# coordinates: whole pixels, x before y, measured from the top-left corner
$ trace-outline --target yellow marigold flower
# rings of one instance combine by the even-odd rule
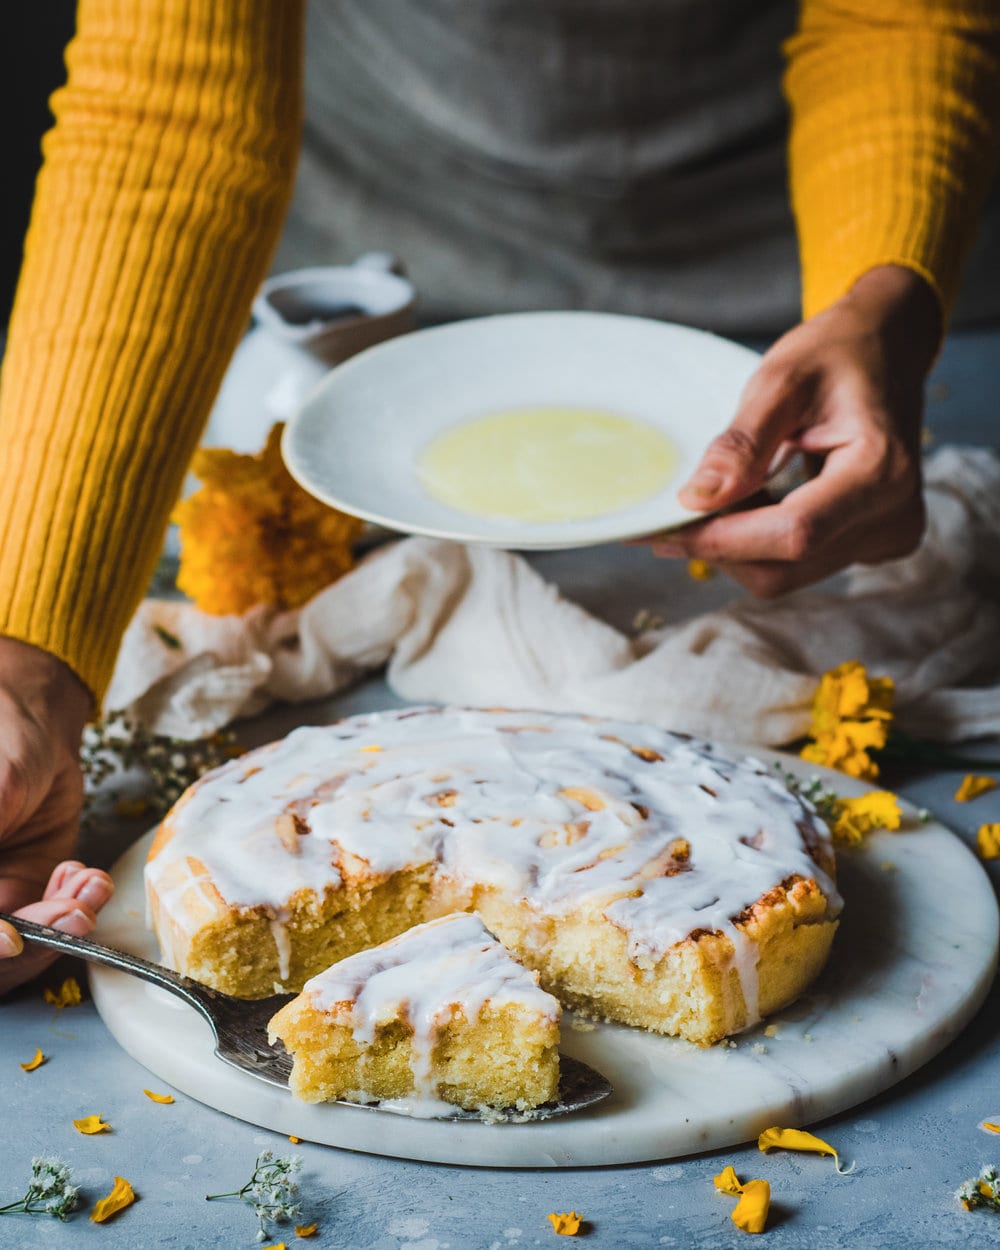
[[[583,1217],[574,1211],[567,1213],[550,1213],[547,1217],[552,1224],[555,1233],[559,1235],[574,1236],[579,1232]]]
[[[708,561],[697,558],[693,558],[688,561],[687,568],[688,575],[694,580],[699,581],[706,581],[712,579],[715,575],[715,569]]]
[[[985,860],[990,860],[1000,858],[1000,823],[989,823],[981,825],[977,833],[977,844],[980,857]]]
[[[68,977],[62,983],[57,992],[47,988],[43,991],[44,1001],[59,1009],[79,1005],[82,1000],[82,996],[79,984],[74,977]]]
[[[101,1114],[94,1114],[83,1118],[73,1120],[73,1124],[77,1131],[85,1135],[93,1135],[111,1131],[111,1125],[103,1120]]]
[[[847,1174],[854,1169],[853,1163],[849,1169],[841,1169],[838,1152],[829,1143],[809,1132],[801,1130],[772,1127],[762,1132],[758,1139],[758,1149],[763,1152],[773,1149],[784,1149],[807,1152],[812,1152],[830,1156],[834,1159],[835,1168],[838,1173]]]
[[[743,1231],[756,1234],[762,1233],[765,1229],[769,1211],[770,1195],[770,1186],[766,1180],[756,1179],[741,1183],[732,1167],[728,1166],[714,1178],[714,1184],[719,1191],[735,1196],[739,1196],[739,1200],[731,1213],[731,1218],[734,1224]]]
[[[124,1178],[115,1175],[113,1187],[107,1196],[96,1203],[90,1217],[93,1222],[102,1223],[136,1201],[136,1195],[130,1182]]]
[[[172,1104],[176,1101],[173,1096],[169,1094],[160,1094],[148,1089],[143,1089],[144,1094],[152,1101],[159,1104]]]
[[[30,1072],[36,1070],[46,1061],[46,1057],[41,1050],[36,1048],[35,1054],[31,1060],[25,1063],[18,1065],[26,1072]]]
[[[813,740],[800,752],[803,758],[813,763],[838,769],[852,776],[871,780],[878,776],[878,766],[868,753],[885,746],[892,713],[894,686],[890,678],[870,678],[862,664],[851,660],[824,674],[814,697],[810,735]]]
[[[874,791],[855,798],[836,799],[836,816],[831,825],[831,832],[835,840],[851,845],[859,845],[866,834],[876,829],[898,830],[901,824],[901,814],[898,798],[890,791]]]
[[[173,518],[180,527],[182,553],[177,585],[205,612],[220,615],[242,613],[261,603],[284,609],[299,606],[353,567],[352,549],[363,523],[321,503],[295,483],[280,457],[281,425],[274,426],[264,449],[257,455],[243,455],[224,449],[202,449],[193,457],[192,470],[204,485],[176,507]]]
[[[963,779],[955,793],[954,798],[956,802],[969,802],[980,796],[997,788],[999,783],[991,777],[968,774]]]

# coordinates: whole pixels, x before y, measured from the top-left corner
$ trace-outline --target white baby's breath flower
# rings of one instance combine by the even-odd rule
[[[208,1195],[209,1199],[231,1196],[241,1198],[252,1207],[258,1220],[257,1240],[263,1241],[267,1239],[267,1222],[293,1221],[300,1217],[300,1209],[294,1198],[298,1191],[298,1184],[291,1178],[301,1169],[302,1161],[298,1156],[275,1157],[269,1149],[260,1153],[249,1181],[239,1190],[222,1194]]]
[[[55,1156],[36,1156],[31,1159],[31,1171],[26,1194],[21,1198],[0,1208],[0,1214],[26,1213],[31,1214],[48,1214],[65,1221],[78,1204],[78,1188],[71,1184],[71,1175],[69,1167]]]

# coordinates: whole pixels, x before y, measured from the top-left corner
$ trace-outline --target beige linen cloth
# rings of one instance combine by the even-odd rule
[[[294,702],[329,695],[384,664],[392,691],[410,701],[575,711],[641,721],[724,740],[779,746],[804,735],[819,673],[852,658],[896,680],[898,721],[911,732],[944,741],[1000,733],[1000,460],[989,450],[947,447],[927,459],[928,531],[914,555],[886,565],[851,569],[838,593],[807,590],[771,603],[742,598],[719,610],[630,638],[571,603],[516,554],[422,538],[408,538],[373,553],[352,572],[296,611],[255,610],[243,617],[209,617],[186,603],[146,600],[125,635],[106,707],[124,710],[153,730],[184,738],[202,736],[280,700]],[[165,644],[162,630],[179,642],[179,648]]]

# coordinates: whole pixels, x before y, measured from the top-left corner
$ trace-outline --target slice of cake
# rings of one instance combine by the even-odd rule
[[[269,1039],[282,1041],[294,1059],[289,1084],[294,1095],[307,1102],[409,1098],[439,1100],[471,1110],[515,1107],[523,1111],[558,1098],[560,1003],[538,986],[538,976],[519,965],[474,914],[456,913],[416,926],[393,940],[340,961],[307,982],[300,994],[269,1021]]]

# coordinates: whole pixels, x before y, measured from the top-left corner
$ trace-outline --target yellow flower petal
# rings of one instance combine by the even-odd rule
[[[714,1177],[714,1183],[716,1188],[722,1192],[732,1195],[738,1195],[743,1192],[743,1188],[734,1169],[731,1165],[725,1168],[722,1172]]]
[[[169,1094],[159,1094],[145,1088],[142,1092],[152,1101],[161,1104],[173,1104],[175,1100],[173,1096]]]
[[[846,1174],[853,1170],[854,1165],[849,1169],[841,1169],[838,1152],[830,1144],[809,1132],[795,1129],[785,1129],[778,1127],[772,1127],[761,1133],[758,1139],[758,1146],[762,1153],[774,1148],[817,1153],[830,1156],[834,1159],[837,1173]]]
[[[31,1072],[38,1068],[46,1061],[46,1057],[40,1049],[36,1049],[35,1054],[31,1060],[25,1063],[21,1063],[20,1066],[25,1072]]]
[[[54,991],[48,988],[44,990],[43,995],[44,1001],[60,1009],[77,1005],[82,1001],[82,994],[78,983],[74,977],[68,977],[63,982],[58,991]]]
[[[574,1211],[567,1213],[550,1213],[547,1217],[552,1224],[555,1233],[559,1235],[574,1236],[579,1232],[583,1217]]]
[[[898,797],[887,791],[874,791],[855,798],[837,799],[836,804],[837,814],[831,827],[831,832],[835,840],[857,846],[863,839],[864,835],[876,829],[898,830],[901,824],[901,814]]]
[[[705,581],[709,580],[715,576],[715,569],[709,562],[698,558],[694,558],[688,561],[687,568],[688,575],[694,580],[699,581]]]
[[[996,1123],[984,1121],[981,1125],[982,1128],[990,1132],[1000,1134],[1000,1123]]]
[[[760,1233],[764,1231],[769,1211],[770,1193],[769,1183],[761,1179],[754,1179],[742,1184],[732,1166],[727,1166],[723,1171],[714,1177],[714,1184],[718,1190],[729,1195],[738,1196],[739,1200],[731,1213],[731,1218],[734,1224],[743,1231],[750,1233]]]
[[[286,1243],[283,1241],[279,1243],[271,1243],[270,1245],[262,1246],[259,1250],[287,1250]]]
[[[295,1235],[300,1238],[308,1238],[314,1236],[318,1229],[318,1224],[314,1223],[309,1225],[295,1225]]]
[[[977,846],[980,857],[985,860],[990,860],[1000,858],[1000,823],[988,823],[981,826],[977,833]]]
[[[93,1222],[100,1223],[104,1222],[112,1216],[134,1203],[136,1196],[130,1181],[115,1175],[113,1187],[107,1196],[96,1203],[90,1217]]]
[[[983,794],[998,788],[998,781],[991,777],[968,774],[963,779],[955,793],[954,798],[956,802],[969,802]]]
[[[745,1182],[740,1198],[731,1214],[731,1219],[736,1226],[747,1233],[758,1234],[764,1232],[769,1212],[770,1194],[770,1185],[766,1180],[754,1179]]]
[[[111,1125],[103,1120],[101,1114],[95,1114],[79,1119],[72,1120],[74,1127],[81,1133],[85,1135],[93,1135],[105,1132],[111,1131]]]
[[[293,1135],[289,1135],[288,1140],[293,1144],[300,1144],[302,1140],[301,1138]]]

